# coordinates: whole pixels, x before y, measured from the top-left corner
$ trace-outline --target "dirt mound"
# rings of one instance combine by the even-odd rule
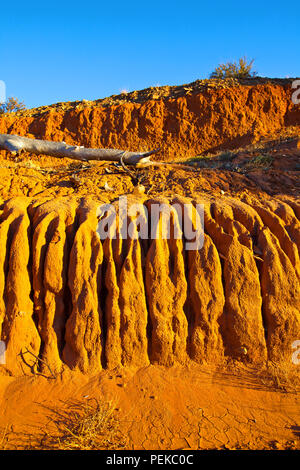
[[[30,110],[20,114],[0,116],[0,132],[16,134],[93,147],[110,147],[131,150],[142,150],[161,147],[161,154],[156,158],[168,160],[176,158],[192,157],[205,151],[213,152],[219,149],[241,147],[284,131],[299,136],[300,116],[300,107],[292,103],[292,80],[251,79],[244,83],[235,80],[219,81],[214,80],[200,81],[181,87],[161,87],[91,102],[66,103]]]
[[[168,366],[193,360],[199,363],[221,363],[230,358],[253,364],[269,359],[282,360],[284,356],[290,358],[292,342],[300,338],[299,248],[300,244],[299,206],[272,199],[264,204],[245,197],[242,201],[224,196],[199,200],[205,207],[204,246],[199,250],[187,250],[184,237],[175,239],[174,228],[179,221],[172,217],[171,239],[108,239],[101,241],[96,231],[98,226],[97,209],[101,202],[88,198],[66,198],[44,201],[21,197],[11,199],[2,206],[0,230],[1,250],[0,254],[1,298],[0,310],[1,336],[7,347],[6,364],[1,370],[16,374],[33,371],[33,354],[41,359],[38,364],[39,370],[55,373],[66,367],[87,373],[123,366],[143,367],[150,363]],[[128,196],[132,202],[142,202],[151,212],[152,204],[162,202],[182,205],[186,202],[198,202],[180,197],[160,200],[133,196]]]

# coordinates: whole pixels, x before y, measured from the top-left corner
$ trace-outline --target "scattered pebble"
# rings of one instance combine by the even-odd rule
[[[104,187],[105,190],[108,191],[114,191],[114,188],[110,187],[107,182],[105,182]]]

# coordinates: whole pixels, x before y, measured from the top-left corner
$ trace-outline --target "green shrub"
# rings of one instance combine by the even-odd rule
[[[255,166],[263,166],[268,167],[272,165],[273,161],[273,156],[269,154],[262,154],[257,156],[256,156],[251,159],[250,163]]]
[[[236,154],[235,152],[227,151],[222,151],[218,156],[218,160],[224,162],[233,160],[235,158]]]
[[[229,62],[225,64],[221,64],[210,74],[210,78],[220,79],[233,78],[253,78],[258,74],[254,71],[252,71],[252,67],[255,60],[251,60],[248,64],[246,58],[240,58],[238,63],[234,62]]]

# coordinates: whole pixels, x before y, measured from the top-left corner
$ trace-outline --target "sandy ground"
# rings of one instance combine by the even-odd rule
[[[170,369],[154,366],[150,366],[137,371],[127,370],[104,371],[97,376],[89,377],[67,372],[57,379],[48,379],[41,377],[1,377],[1,412],[2,446],[9,449],[40,448],[44,432],[51,430],[57,409],[67,410],[71,403],[78,400],[83,402],[95,397],[102,401],[112,400],[116,407],[116,415],[119,422],[122,436],[126,436],[126,449],[135,449],[300,449],[299,431],[300,427],[299,394],[292,391],[286,392],[267,386],[257,379],[255,370],[233,368],[228,372],[214,371],[193,364],[186,368],[174,367]]]

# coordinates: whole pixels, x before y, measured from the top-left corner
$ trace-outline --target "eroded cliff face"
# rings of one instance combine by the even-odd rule
[[[300,108],[292,103],[291,81],[275,80],[254,80],[252,85],[242,85],[238,83],[229,87],[213,88],[208,87],[201,90],[192,87],[179,96],[172,94],[168,97],[160,96],[154,100],[155,94],[151,93],[146,101],[138,102],[133,101],[121,102],[112,100],[108,107],[102,104],[92,105],[80,103],[76,106],[53,106],[36,113],[29,111],[23,115],[9,115],[0,117],[0,132],[14,134],[94,147],[108,147],[132,150],[142,150],[161,147],[161,152],[157,158],[166,160],[182,157],[192,157],[204,151],[214,151],[221,148],[233,148],[242,147],[283,130],[292,126],[300,130]]]
[[[64,368],[77,369],[86,374],[94,373],[104,368],[112,369],[119,366],[140,368],[151,363],[168,366],[190,362],[217,364],[232,358],[252,364],[259,364],[268,359],[278,361],[291,356],[292,342],[300,338],[300,270],[299,253],[300,239],[299,206],[274,199],[264,203],[248,199],[246,194],[242,200],[226,197],[196,200],[180,197],[164,199],[166,204],[204,203],[204,243],[201,249],[187,250],[185,236],[175,239],[176,215],[171,218],[170,239],[99,238],[97,211],[101,201],[85,198],[70,197],[47,201],[22,197],[9,200],[3,204],[0,220],[0,339],[6,343],[6,363],[0,369],[13,374],[30,373],[35,359],[26,350],[41,358],[38,367],[39,371],[57,373]],[[131,202],[142,202],[151,212],[151,204],[163,201],[129,196]]]
[[[293,342],[300,339],[300,267],[299,258],[300,236],[300,210],[297,185],[297,162],[299,150],[287,147],[272,149],[273,168],[268,172],[263,167],[255,173],[209,169],[195,172],[177,168],[153,168],[141,175],[144,190],[140,194],[130,174],[111,170],[104,165],[95,165],[86,171],[82,168],[70,168],[70,162],[62,161],[62,169],[52,157],[21,155],[16,158],[1,152],[0,274],[0,339],[6,343],[6,364],[0,366],[3,373],[20,374],[38,371],[44,374],[57,373],[66,368],[92,374],[104,368],[132,367],[139,368],[152,364],[170,366],[189,362],[223,364],[230,358],[252,364],[261,364],[266,360],[290,360]],[[266,136],[296,135],[300,128],[300,108],[291,102],[291,81],[258,79],[243,85],[234,82],[229,86],[194,83],[192,87],[167,87],[149,92],[135,92],[127,100],[109,99],[94,104],[82,103],[55,106],[0,117],[0,133],[10,133],[95,147],[113,147],[139,151],[161,146],[160,159],[188,158],[205,151],[214,151],[220,148],[237,148],[260,140]],[[125,194],[132,203],[141,203],[150,215],[152,204],[204,204],[204,243],[201,249],[188,250],[186,236],[174,237],[180,222],[175,213],[172,218],[170,239],[148,236],[143,239],[118,237],[101,240],[97,233],[97,209],[103,202],[117,205],[116,197]],[[72,172],[80,170],[80,176],[75,180]]]

